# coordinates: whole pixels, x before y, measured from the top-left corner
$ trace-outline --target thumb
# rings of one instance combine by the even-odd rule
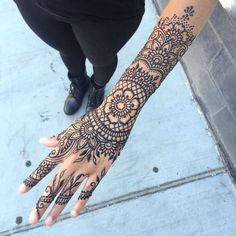
[[[56,137],[57,136],[52,135],[54,136],[48,137],[44,137],[39,139],[39,143],[47,147],[56,147],[58,145],[59,141]]]

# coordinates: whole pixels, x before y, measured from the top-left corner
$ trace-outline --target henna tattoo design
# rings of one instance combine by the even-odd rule
[[[42,161],[38,167],[28,178],[23,181],[25,185],[31,188],[33,187],[44,177],[57,165],[56,162],[52,162],[46,159]]]
[[[39,219],[41,216],[40,209],[45,209],[45,206],[50,204],[55,198],[61,189],[64,184],[65,181],[64,176],[66,170],[64,170],[60,173],[55,175],[54,180],[53,178],[52,186],[48,185],[46,188],[45,193],[47,195],[42,195],[39,199],[36,204],[36,209]]]
[[[82,182],[85,175],[86,174],[80,174],[76,176],[75,176],[73,172],[69,179],[67,185],[65,186],[56,200],[55,204],[63,205],[67,204],[79,186]]]
[[[68,179],[66,184],[62,190],[61,189],[65,182],[65,180],[64,175],[66,170],[63,170],[60,174],[56,174],[56,175],[53,180],[52,185],[52,186],[48,185],[46,189],[44,195],[40,197],[36,204],[36,211],[39,219],[41,217],[43,213],[46,209],[49,204],[52,203],[55,198],[58,194],[60,191],[60,193],[55,202],[55,204],[62,205],[66,205],[72,197],[84,179],[84,177],[88,175],[82,173],[77,175],[75,175],[75,170]],[[102,178],[106,175],[106,171],[105,166],[101,172],[100,176],[97,175],[96,182],[92,182],[91,181],[89,190],[85,191],[81,191],[81,193],[78,198],[84,200],[89,199],[89,198],[92,194],[92,193],[98,185]]]
[[[160,84],[173,68],[186,51],[191,44],[195,37],[192,33],[194,26],[189,25],[188,21],[193,14],[194,13],[193,6],[189,6],[184,10],[185,14],[183,16],[179,17],[176,15],[170,18],[169,17],[161,18],[158,23],[154,28],[153,32],[144,46],[133,62],[134,64],[139,62],[144,64],[143,67],[148,69],[149,73],[154,73],[157,77],[157,84]]]
[[[89,199],[92,195],[93,192],[100,182],[102,178],[106,175],[106,171],[105,166],[104,168],[101,172],[101,176],[99,177],[97,174],[96,182],[92,182],[91,181],[89,190],[83,191],[81,191],[81,193],[78,198],[78,200],[81,199],[81,200],[85,200]]]
[[[26,178],[23,182],[26,186],[30,188],[34,187],[37,183],[49,173],[61,162],[66,158],[62,157],[63,156],[57,157],[57,153],[56,150],[52,150],[49,154],[47,158],[40,163],[36,169],[36,170],[33,171],[30,176]],[[67,142],[66,137],[67,128],[60,133],[57,135],[57,139],[60,140],[60,145],[61,145],[67,150],[67,154],[68,152],[67,146],[69,146],[69,142]]]
[[[91,161],[96,165],[99,157],[103,156],[107,157],[114,162],[124,147],[137,117],[142,107],[159,86],[167,75],[173,68],[186,51],[191,44],[195,37],[192,32],[194,26],[189,25],[189,19],[194,13],[193,5],[185,8],[182,16],[173,15],[172,17],[165,17],[161,18],[144,46],[132,63],[125,71],[121,78],[117,83],[110,93],[105,99],[100,107],[78,119],[75,123],[71,125],[67,131],[67,145],[61,147],[55,155],[59,158],[68,154],[80,151],[80,155],[75,162],[80,162],[84,160]]]

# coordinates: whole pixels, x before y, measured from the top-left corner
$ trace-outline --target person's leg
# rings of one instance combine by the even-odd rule
[[[87,20],[82,20],[77,23],[72,23],[72,28],[75,35],[86,57],[91,63],[93,65],[94,75],[94,80],[98,85],[103,86],[109,81],[116,69],[118,61],[117,54],[122,47],[123,47],[136,31],[142,20],[142,16],[130,19],[118,21],[112,21],[108,20],[104,22],[99,22]]]
[[[82,103],[84,97],[89,87],[89,78],[87,74],[85,66],[85,62],[86,58],[78,42],[73,33],[70,23],[63,19],[59,19],[55,16],[36,5],[34,0],[14,0],[18,7],[21,14],[25,21],[33,31],[38,36],[46,43],[58,51],[64,63],[68,70],[67,75],[69,80],[71,81],[69,89],[69,94],[65,100],[63,109],[65,114],[70,115],[74,114],[80,107]]]
[[[55,49],[59,52],[62,59],[69,72],[73,75],[83,76],[85,71],[85,61],[86,59],[80,46],[74,35],[70,24],[66,22],[60,21],[52,16],[36,5],[34,4],[34,0],[14,0],[23,18],[28,25],[33,31],[38,36],[46,43]]]
[[[95,109],[100,106],[104,98],[105,86],[109,81],[116,69],[118,61],[117,53],[126,43],[136,31],[143,17],[141,16],[127,20],[115,21],[108,20],[104,22],[96,22],[92,20],[82,20],[77,23],[72,23],[72,28],[77,39],[80,44],[83,51],[86,57],[92,64],[94,73],[93,74],[90,81],[89,95],[88,102],[86,108],[86,113],[91,111]]]

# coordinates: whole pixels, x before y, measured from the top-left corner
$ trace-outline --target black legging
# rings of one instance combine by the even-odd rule
[[[96,83],[103,86],[109,81],[116,69],[118,61],[117,54],[118,52],[126,43],[136,31],[142,19],[142,16],[119,21],[108,20],[104,22],[99,22],[91,20],[78,20],[75,22],[71,22],[57,17],[45,11],[41,8],[34,4],[34,0],[14,0],[23,18],[30,28],[46,43],[55,49],[59,51],[61,58],[71,75],[76,76],[83,76],[86,69],[85,66],[85,60],[88,59],[93,66],[94,79]]]

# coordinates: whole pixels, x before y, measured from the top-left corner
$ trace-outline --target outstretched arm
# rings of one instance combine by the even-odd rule
[[[171,0],[165,8],[147,41],[141,50],[131,64],[125,71],[121,78],[107,97],[101,106],[97,110],[97,114],[94,115],[100,122],[102,126],[107,128],[107,130],[114,130],[116,137],[116,141],[123,147],[126,140],[141,109],[151,95],[153,94],[176,64],[180,60],[204,25],[214,9],[217,2],[216,0],[206,0],[202,1],[196,0]],[[113,139],[115,137],[113,132]]]
[[[78,215],[101,180],[106,174],[111,165],[119,155],[125,144],[138,115],[142,108],[149,98],[161,84],[166,77],[187,50],[197,35],[201,30],[216,5],[217,0],[171,0],[165,9],[145,44],[131,64],[125,71],[120,79],[101,105],[95,110],[86,114],[79,118],[66,129],[58,135],[54,145],[47,145],[55,147],[24,182],[20,188],[20,192],[25,193],[31,189],[59,164],[62,163],[61,167],[37,202],[35,207],[32,211],[30,217],[30,223],[36,223],[42,216],[57,195],[58,196],[52,209],[49,213],[45,223],[49,225],[53,224],[82,182],[87,179],[82,191],[78,198],[71,213],[72,217]]]

